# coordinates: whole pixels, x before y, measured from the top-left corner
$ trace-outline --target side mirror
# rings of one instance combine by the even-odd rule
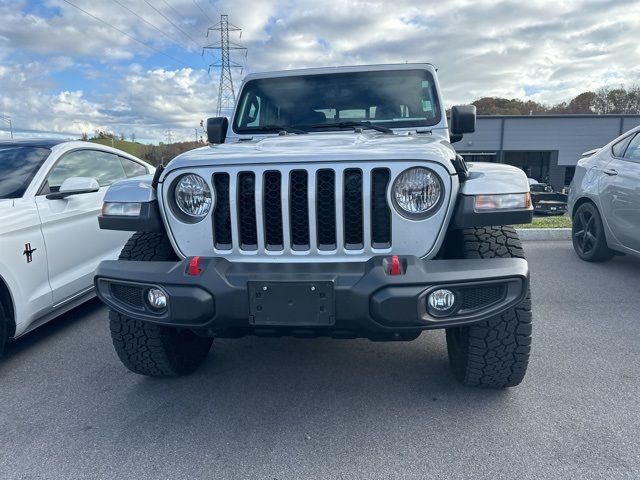
[[[465,105],[461,106],[453,106],[451,110],[451,121],[450,130],[451,144],[462,139],[462,135],[466,133],[472,133],[475,131],[476,119],[476,107],[473,105]]]
[[[51,200],[58,199],[63,199],[69,196],[81,194],[97,192],[100,187],[96,179],[88,177],[71,177],[64,180],[58,192],[54,192],[46,195],[46,198]]]
[[[228,128],[228,119],[225,117],[216,117],[212,118],[207,118],[207,130],[208,142],[211,144],[221,144],[225,142],[227,132]]]

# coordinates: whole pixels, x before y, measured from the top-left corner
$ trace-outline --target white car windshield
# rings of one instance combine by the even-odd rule
[[[46,148],[22,146],[0,146],[0,199],[15,198],[21,198],[30,183],[38,170],[51,151]]]
[[[416,69],[289,76],[251,80],[247,82],[242,91],[234,121],[233,128],[236,133],[270,133],[294,128],[306,131],[322,131],[352,128],[358,124],[370,124],[382,127],[407,127],[436,125],[440,120],[441,112],[433,77],[427,70]]]

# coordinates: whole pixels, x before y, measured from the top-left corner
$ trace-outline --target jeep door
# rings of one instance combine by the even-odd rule
[[[630,140],[625,139],[621,149],[614,146],[610,161],[605,165],[600,174],[599,185],[599,192],[600,200],[603,211],[603,217],[617,241],[624,247],[640,252],[640,133],[636,133]]]
[[[127,177],[121,158],[115,154],[97,150],[81,149],[63,154],[50,171],[45,182],[36,199],[42,224],[42,230],[48,253],[49,280],[52,289],[54,306],[91,289],[93,285],[93,273],[98,263],[103,259],[116,258],[120,250],[131,234],[124,232],[99,230],[97,219],[106,189],[114,182]],[[73,177],[91,177],[98,181],[100,188],[97,192],[77,194],[61,199],[47,199],[45,195],[58,191],[64,180]]]

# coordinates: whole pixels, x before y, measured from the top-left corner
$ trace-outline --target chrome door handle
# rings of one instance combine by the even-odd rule
[[[617,175],[619,173],[614,169],[610,169],[606,168],[608,169],[603,169],[603,171],[606,175],[613,176]]]

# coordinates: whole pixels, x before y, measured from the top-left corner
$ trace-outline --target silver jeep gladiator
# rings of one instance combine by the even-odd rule
[[[531,308],[528,264],[513,224],[531,222],[532,208],[528,182],[524,172],[508,165],[483,163],[466,164],[451,145],[475,129],[475,106],[453,107],[447,121],[435,68],[428,63],[311,69],[249,75],[241,86],[233,116],[207,120],[208,145],[180,155],[151,177],[119,181],[108,190],[100,219],[100,228],[135,232],[116,261],[103,261],[95,273],[95,284],[99,297],[109,306],[112,341],[123,364],[135,373],[153,376],[179,376],[193,371],[206,359],[214,337],[235,338],[243,335],[354,338],[388,341],[415,340],[424,330],[445,329],[452,373],[464,384],[499,388],[518,385],[526,374],[531,342]]]

